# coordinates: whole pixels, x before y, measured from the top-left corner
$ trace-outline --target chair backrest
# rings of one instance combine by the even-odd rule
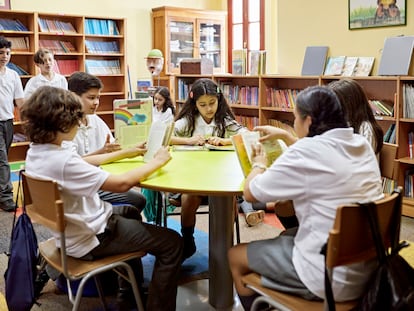
[[[389,179],[397,179],[395,165],[395,161],[397,154],[398,145],[391,144],[387,143],[384,143],[380,152],[379,161],[381,176],[385,177]]]
[[[337,210],[334,224],[329,234],[326,262],[327,267],[331,269],[336,266],[345,265],[361,261],[366,261],[376,257],[376,249],[373,240],[367,215],[363,207],[357,204],[349,204],[351,205],[340,206]],[[401,220],[402,188],[398,187],[394,193],[382,199],[375,202],[378,218],[379,227],[385,247],[394,246],[399,240],[400,226]]]
[[[58,233],[64,233],[65,225],[63,202],[60,198],[60,193],[56,181],[37,178],[29,175],[25,172],[23,172],[22,178],[24,201],[26,208],[28,214],[33,221],[42,225]]]

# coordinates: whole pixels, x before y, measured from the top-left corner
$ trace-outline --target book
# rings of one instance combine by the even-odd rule
[[[358,61],[358,57],[348,57],[348,55],[345,59],[345,62],[343,67],[342,76],[353,76]]]
[[[247,50],[245,49],[239,49],[237,50],[233,50],[232,53],[232,74],[235,75],[246,75],[247,52]]]
[[[328,54],[328,46],[307,46],[305,52],[304,59],[302,67],[301,75],[305,76],[309,76],[313,75],[318,76],[323,74],[325,66],[327,54]]]
[[[113,104],[114,112],[114,131],[115,137],[122,148],[127,148],[135,146],[136,144],[147,140],[152,120],[152,100],[149,96],[148,98],[136,99],[122,99],[114,100]]]
[[[252,75],[258,75],[265,74],[266,72],[266,51],[264,50],[253,50],[249,52],[249,74]]]
[[[378,70],[378,75],[408,75],[410,67],[414,45],[414,36],[399,36],[397,37],[390,37],[385,39],[384,45],[380,62]]]
[[[259,132],[251,131],[247,131],[231,136],[232,143],[236,152],[241,168],[245,177],[248,176],[252,168],[252,145],[259,143],[259,139],[260,135]],[[276,140],[268,141],[262,144],[268,160],[267,166],[269,167],[288,147],[283,140],[279,139]]]
[[[328,60],[324,73],[324,75],[328,75],[326,76],[333,75],[341,75],[344,65],[346,56],[332,56],[334,57],[329,57]]]
[[[369,76],[371,72],[375,58],[373,57],[358,57],[358,59],[354,72],[353,76]]]
[[[174,122],[164,123],[166,122],[157,121],[152,123],[150,128],[149,133],[147,140],[147,152],[143,155],[144,162],[150,161],[154,156],[157,151],[162,147],[168,146],[174,129]]]

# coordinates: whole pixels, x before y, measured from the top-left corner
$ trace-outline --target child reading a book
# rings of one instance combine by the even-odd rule
[[[12,43],[4,37],[0,35],[0,56],[1,60],[0,67],[0,100],[1,104],[0,115],[0,195],[0,209],[9,212],[15,210],[15,204],[13,200],[13,188],[10,177],[10,168],[8,160],[8,152],[13,140],[13,136],[14,132],[13,128],[14,108],[14,101],[18,108],[23,104],[24,96],[21,80],[17,72],[7,67],[7,65],[10,61],[11,57],[11,49]]]
[[[96,113],[99,103],[100,93],[103,88],[103,82],[97,77],[85,72],[75,72],[68,78],[68,89],[79,96],[83,107],[84,116],[81,120],[77,133],[73,141],[73,146],[78,154],[82,156],[114,152],[121,149],[120,145],[115,140],[111,131],[107,125]],[[132,188],[124,193],[115,193],[99,190],[100,199],[115,204],[130,204],[134,206],[140,211],[145,207],[145,198],[137,188]]]
[[[109,153],[87,156],[90,164],[72,150],[71,143],[78,130],[78,126],[83,117],[83,109],[79,97],[71,92],[58,88],[44,86],[37,89],[23,106],[21,114],[24,121],[24,129],[31,142],[26,159],[26,173],[35,177],[56,180],[65,206],[66,234],[67,255],[86,260],[134,251],[144,251],[154,255],[156,259],[149,289],[146,310],[175,310],[176,305],[177,283],[182,257],[182,240],[179,234],[170,229],[144,223],[131,215],[123,213],[123,209],[117,208],[99,198],[97,191],[124,192],[131,188],[165,165],[171,158],[167,148],[161,148],[149,162],[122,174],[112,175],[96,166],[121,159],[142,155],[147,150],[141,146]],[[132,289],[122,288],[121,293],[126,293]],[[59,242],[59,234],[51,233]],[[120,279],[120,286],[125,286]],[[121,297],[127,298],[128,294]]]
[[[229,263],[236,289],[245,310],[249,310],[252,302],[255,298],[255,292],[243,285],[242,277],[252,271],[259,273],[267,286],[311,300],[324,298],[324,257],[320,253],[321,247],[327,241],[329,230],[332,228],[338,206],[352,202],[377,200],[383,197],[379,168],[374,152],[367,140],[353,131],[349,126],[339,99],[331,89],[325,86],[313,86],[301,91],[297,97],[294,113],[294,127],[299,139],[294,142],[286,131],[269,126],[260,128],[263,133],[262,140],[272,138],[287,139],[286,143],[291,146],[268,168],[264,168],[267,160],[262,146],[258,144],[253,146],[252,162],[256,164],[245,181],[243,194],[248,201],[270,202],[280,200],[292,200],[299,226],[286,231],[274,239],[256,241],[237,245],[230,249],[228,255]],[[337,301],[344,301],[359,298],[376,267],[375,263],[368,262],[351,266],[337,267],[333,276],[333,286],[334,296]]]
[[[207,143],[218,146],[228,145],[232,144],[230,136],[242,131],[248,130],[237,122],[226,100],[218,86],[212,79],[203,78],[195,81],[191,88],[186,101],[176,118],[175,124],[174,135],[171,139],[171,144],[198,145],[203,145]],[[202,201],[202,197],[194,194],[182,194],[181,199],[181,230],[184,241],[184,249],[183,254],[184,258],[192,257],[196,250],[196,245],[194,239],[194,229],[196,220],[195,215],[198,208]]]
[[[153,107],[152,116],[153,122],[159,121],[167,123],[174,120],[175,112],[175,108],[171,99],[170,93],[167,87],[160,87],[155,90],[153,97]]]
[[[34,61],[35,65],[40,69],[40,73],[33,77],[29,79],[25,87],[24,91],[25,99],[27,99],[35,90],[41,86],[46,85],[68,89],[68,84],[66,78],[62,75],[54,71],[54,67],[55,63],[53,52],[47,49],[40,48],[34,55]]]

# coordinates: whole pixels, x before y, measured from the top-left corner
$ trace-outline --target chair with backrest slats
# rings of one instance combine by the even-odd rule
[[[384,143],[379,156],[379,162],[381,174],[381,176],[385,177],[389,179],[397,179],[397,173],[396,164],[395,160],[397,156],[398,145],[391,144],[387,143]]]
[[[56,243],[54,238],[39,243],[39,250],[46,263],[64,275],[67,281],[68,294],[70,302],[73,304],[72,310],[77,310],[79,306],[85,284],[92,276],[94,278],[102,304],[107,309],[101,286],[97,277],[101,273],[112,270],[129,282],[132,287],[138,309],[140,311],[144,310],[136,280],[132,268],[125,262],[130,260],[143,257],[146,253],[141,251],[109,256],[91,261],[83,260],[66,255],[65,238],[65,228],[64,205],[60,197],[60,193],[56,181],[35,178],[23,172],[23,185],[24,201],[28,215],[31,217],[32,221],[46,227],[51,230],[60,234],[61,244],[61,248],[56,248]],[[71,287],[70,281],[81,280],[75,294]]]
[[[359,204],[350,204],[348,205],[340,206],[337,210],[333,227],[330,231],[327,245],[326,262],[326,266],[331,277],[334,266],[335,267],[373,259],[377,256],[376,249],[369,228],[369,222],[365,211]],[[251,273],[243,277],[243,281],[246,287],[250,288],[261,295],[254,302],[251,310],[256,310],[263,301],[280,310],[299,310],[316,311],[327,310],[327,305],[326,301],[322,302],[309,301],[300,297],[273,290],[262,286],[260,274]],[[375,202],[381,234],[386,247],[390,247],[394,241],[398,241],[400,232],[402,188],[399,186],[393,194]],[[350,310],[356,305],[357,300],[345,302],[339,302],[335,303],[337,311]]]

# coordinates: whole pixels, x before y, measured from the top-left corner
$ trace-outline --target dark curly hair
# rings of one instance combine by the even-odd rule
[[[339,128],[345,128],[349,127],[343,110],[340,102],[334,91],[325,86],[311,86],[301,91],[298,95],[296,101],[296,108],[299,116],[303,119],[310,115],[312,120],[307,137],[311,137],[322,134],[330,129]]]
[[[73,127],[78,125],[83,116],[82,105],[78,96],[71,92],[63,89],[49,86],[42,86],[36,90],[24,104],[21,109],[21,116],[23,123],[23,127],[25,134],[31,142],[43,144],[52,142],[56,137],[58,132],[68,133]]]
[[[224,137],[226,128],[226,119],[229,120],[229,119],[234,120],[235,116],[218,86],[213,80],[206,78],[202,78],[195,81],[190,90],[189,95],[187,99],[176,118],[176,120],[183,118],[187,118],[189,125],[189,136],[192,136],[195,128],[195,119],[200,114],[196,106],[196,102],[201,96],[205,95],[209,95],[216,96],[218,100],[218,108],[214,118],[217,127],[217,131],[216,135],[219,137]]]
[[[160,94],[165,100],[163,107],[162,112],[164,112],[169,108],[171,108],[173,116],[174,114],[175,116],[175,108],[171,99],[171,97],[169,89],[166,87],[158,87],[154,93],[154,95],[153,100],[155,96],[155,94]]]

